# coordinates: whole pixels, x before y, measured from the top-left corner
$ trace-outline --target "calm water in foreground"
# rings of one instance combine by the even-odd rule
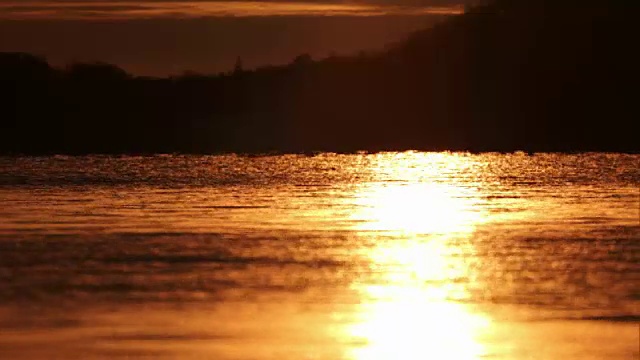
[[[639,359],[640,282],[640,156],[609,154],[562,155],[409,153],[252,157],[226,156],[86,157],[0,158],[0,359],[168,358],[181,359]]]

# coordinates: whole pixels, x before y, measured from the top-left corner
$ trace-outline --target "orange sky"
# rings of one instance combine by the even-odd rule
[[[413,31],[427,27],[442,19],[463,12],[459,0],[365,0],[341,1],[321,0],[302,2],[272,0],[266,1],[160,1],[156,0],[136,1],[80,0],[68,1],[0,0],[0,52],[28,52],[45,57],[56,66],[81,61],[102,61],[115,64],[135,74],[163,76],[182,73],[187,70],[205,73],[214,73],[230,70],[239,55],[247,68],[288,63],[297,55],[308,53],[317,59],[333,54],[352,54],[362,50],[376,50],[401,40]]]
[[[280,1],[150,1],[144,2],[122,1],[84,1],[62,2],[28,1],[0,1],[0,19],[132,19],[165,17],[177,18],[241,16],[284,16],[299,15],[322,16],[370,16],[393,15],[414,15],[435,14],[452,15],[462,13],[463,7],[459,4],[444,5],[406,4],[367,3],[363,2],[302,2]]]

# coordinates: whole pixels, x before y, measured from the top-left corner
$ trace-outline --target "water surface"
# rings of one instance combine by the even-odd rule
[[[411,153],[288,155],[253,157],[234,156],[72,157],[0,157],[0,358],[31,359],[112,358],[327,359],[637,359],[640,310],[640,156],[616,154],[487,154]]]

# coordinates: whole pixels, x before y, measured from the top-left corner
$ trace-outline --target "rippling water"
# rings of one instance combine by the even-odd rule
[[[299,359],[638,359],[640,307],[640,156],[616,154],[485,154],[481,155],[411,152],[349,155],[284,156],[26,157],[0,157],[0,358],[53,359],[130,358]]]

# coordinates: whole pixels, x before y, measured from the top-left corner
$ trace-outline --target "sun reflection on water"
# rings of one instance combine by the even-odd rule
[[[363,236],[377,236],[378,232],[384,234],[374,247],[367,249],[364,255],[370,265],[370,279],[353,284],[354,289],[360,293],[359,319],[348,328],[346,336],[361,345],[353,348],[347,356],[353,359],[477,359],[487,354],[481,339],[490,329],[491,322],[489,318],[461,302],[469,297],[468,287],[474,280],[470,263],[473,257],[474,249],[471,237],[477,225],[486,221],[486,217],[473,202],[478,196],[476,189],[441,181],[435,182],[414,169],[420,169],[420,164],[408,164],[389,161],[384,169],[403,181],[393,185],[386,182],[363,185],[356,201],[361,210],[353,215],[357,229],[363,231]],[[467,165],[463,161],[453,165]]]
[[[359,220],[358,229],[363,230],[392,231],[413,234],[438,234],[469,233],[473,231],[473,227],[483,220],[482,215],[474,209],[469,199],[473,197],[472,190],[446,184],[417,182],[419,183],[393,185],[383,184],[366,185],[360,194],[357,203],[361,207],[361,211],[353,215],[355,220]]]

